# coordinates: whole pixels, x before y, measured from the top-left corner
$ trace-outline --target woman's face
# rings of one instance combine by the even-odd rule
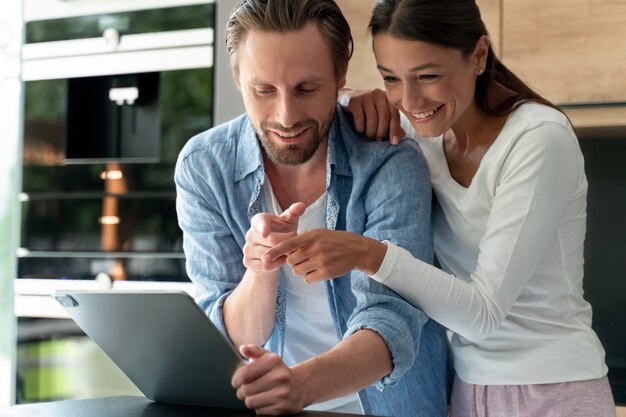
[[[468,58],[459,50],[421,41],[401,39],[387,34],[379,34],[374,39],[374,50],[378,68],[383,78],[389,101],[407,116],[418,135],[424,137],[435,137],[444,133],[458,123],[463,123],[467,109],[474,106],[474,94],[477,75],[484,70],[489,43],[485,36],[479,40],[475,52]]]

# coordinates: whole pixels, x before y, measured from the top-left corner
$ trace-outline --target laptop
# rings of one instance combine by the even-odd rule
[[[55,291],[54,296],[83,331],[90,337],[149,399],[159,402],[245,409],[245,405],[236,396],[235,390],[230,384],[235,370],[245,362],[232,345],[212,323],[190,295],[183,291],[124,291],[118,290],[84,291]]]

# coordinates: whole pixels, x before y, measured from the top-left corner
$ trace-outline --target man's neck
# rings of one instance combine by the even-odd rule
[[[272,162],[264,156],[264,166],[266,175],[272,185],[272,189],[276,198],[283,209],[287,209],[290,205],[296,202],[303,202],[308,206],[317,200],[326,191],[326,164],[328,148],[328,140],[325,140],[319,147],[311,159],[305,163],[294,166],[282,165]]]

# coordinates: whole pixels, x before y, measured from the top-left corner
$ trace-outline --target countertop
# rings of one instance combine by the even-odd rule
[[[254,412],[228,409],[158,403],[144,397],[120,396],[80,400],[70,400],[32,404],[19,405],[8,407],[0,407],[0,417],[248,417],[255,416]],[[357,417],[353,414],[308,411],[300,414],[298,416],[315,417]]]

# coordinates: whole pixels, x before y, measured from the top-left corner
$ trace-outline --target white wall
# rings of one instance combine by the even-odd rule
[[[214,101],[214,125],[225,122],[245,112],[242,97],[234,82],[230,68],[224,38],[224,31],[229,17],[232,13],[237,2],[225,0],[216,0],[216,24],[214,42],[215,50],[214,73],[215,80]]]
[[[13,278],[16,272],[16,252],[19,220],[18,189],[21,172],[21,117],[22,85],[20,79],[20,53],[22,34],[22,0],[6,0],[0,3],[0,140],[3,146],[0,152],[0,407],[14,403],[15,381],[15,368],[16,324],[13,309]]]

